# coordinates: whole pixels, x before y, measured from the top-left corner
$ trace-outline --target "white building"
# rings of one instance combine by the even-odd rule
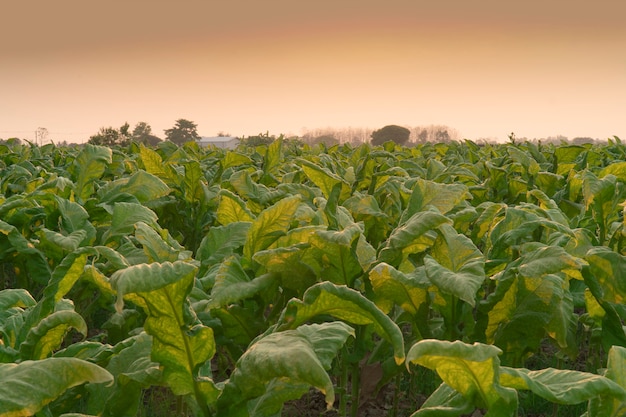
[[[239,138],[235,137],[228,136],[206,137],[202,136],[197,142],[199,146],[206,147],[213,146],[218,148],[229,149],[235,149],[239,143]]]

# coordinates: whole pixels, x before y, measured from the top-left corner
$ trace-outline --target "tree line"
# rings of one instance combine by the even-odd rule
[[[111,127],[104,127],[99,130],[97,134],[90,136],[88,143],[102,146],[126,145],[133,141],[152,146],[156,146],[162,139],[152,133],[152,128],[147,122],[139,122],[135,126],[131,133],[129,124],[127,122],[118,129]],[[200,137],[197,131],[197,124],[191,121],[184,119],[178,119],[172,128],[164,130],[165,135],[165,139],[181,146],[185,142],[199,139]]]

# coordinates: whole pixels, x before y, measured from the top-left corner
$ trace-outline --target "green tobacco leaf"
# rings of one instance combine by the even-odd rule
[[[157,176],[161,178],[166,178],[167,176],[166,172],[164,168],[162,157],[155,151],[149,148],[142,144],[140,144],[138,161],[139,161],[143,164],[143,168],[149,173]]]
[[[409,200],[408,205],[399,222],[403,223],[415,214],[425,210],[429,206],[433,206],[442,214],[446,214],[466,199],[471,199],[471,194],[466,186],[462,184],[444,184],[418,178],[412,190],[411,198]]]
[[[277,278],[275,274],[266,274],[250,279],[241,265],[237,257],[233,256],[222,263],[218,269],[214,285],[211,292],[211,299],[209,300],[208,307],[213,308],[225,307],[232,303],[251,297],[274,284]]]
[[[86,201],[94,192],[93,182],[102,176],[107,166],[112,163],[112,150],[108,147],[85,144],[82,148],[75,160],[74,164],[78,173],[75,182],[75,194],[79,201]]]
[[[10,308],[17,307],[23,308],[35,306],[36,302],[30,293],[25,289],[7,289],[0,291],[0,324],[5,317],[4,315]]]
[[[150,357],[152,346],[152,337],[143,332],[136,336],[130,338],[115,346],[115,353],[108,359],[106,368],[115,378],[115,383],[107,386],[90,384],[87,388],[90,393],[87,410],[91,413],[105,417],[134,416],[138,414],[144,389],[161,383],[161,371],[158,363],[151,361]]]
[[[379,256],[379,260],[390,264],[397,268],[401,262],[404,253],[419,253],[431,246],[434,241],[434,237],[424,239],[425,235],[434,229],[445,223],[451,223],[450,219],[434,211],[425,211],[414,214],[406,222],[392,231],[385,245],[380,252]]]
[[[27,313],[24,325],[21,327],[16,343],[18,345],[25,340],[28,333],[43,320],[54,311],[58,303],[72,288],[84,272],[88,256],[93,249],[83,248],[67,255],[60,264],[56,267],[48,284],[44,289],[42,299],[30,310]]]
[[[471,305],[475,306],[476,295],[485,280],[485,273],[484,268],[485,262],[483,256],[470,239],[463,235],[457,233],[455,229],[449,224],[442,224],[438,230],[438,236],[430,252],[432,256],[428,255],[424,258],[424,263],[426,274],[431,282],[441,291],[455,296]]]
[[[85,240],[80,243],[86,244],[90,244],[96,235],[96,228],[90,223],[89,214],[84,207],[77,203],[55,195],[60,215],[60,227],[61,231],[70,234],[75,232],[82,231],[86,233]]]
[[[391,319],[371,301],[358,292],[345,286],[339,286],[329,282],[323,282],[310,287],[305,293],[302,300],[294,299],[290,300],[285,308],[281,317],[278,322],[278,329],[294,329],[319,315],[328,315],[347,322],[358,325],[372,325],[377,333],[391,343],[394,350],[394,358],[397,364],[401,364],[405,357],[403,336],[397,324]]]
[[[267,148],[263,162],[263,173],[262,182],[267,183],[271,176],[277,173],[279,168],[281,164],[282,154],[282,147],[283,141],[279,138],[271,143]]]
[[[574,271],[580,270],[584,264],[584,261],[569,254],[561,247],[554,246],[543,246],[536,249],[523,255],[523,262],[519,265],[518,270],[521,275],[527,277],[540,277],[544,275],[564,272],[569,275]]]
[[[622,161],[623,162],[614,162],[609,165],[605,167],[598,173],[598,178],[602,178],[608,175],[613,175],[619,180],[626,183],[626,162]]]
[[[253,165],[252,159],[248,156],[239,152],[233,151],[227,151],[224,157],[221,161],[223,169],[225,170],[229,168],[244,165]]]
[[[99,190],[100,202],[107,202],[115,199],[120,194],[125,193],[136,197],[139,202],[144,203],[152,201],[169,194],[172,190],[158,177],[143,170],[139,170],[128,177],[123,177],[115,180],[108,183]]]
[[[78,230],[67,235],[50,230],[46,228],[42,228],[39,232],[41,248],[51,257],[52,253],[58,252],[58,255],[62,256],[77,249],[81,243],[87,236],[87,232],[84,230]]]
[[[21,232],[14,226],[0,219],[0,244],[3,249],[10,253],[14,251],[21,256],[27,257],[28,261],[25,266],[33,280],[41,284],[46,284],[50,278],[50,268],[47,262],[47,258],[43,252],[35,248],[31,242],[23,236]],[[9,248],[5,249],[5,237]]]
[[[202,262],[203,265],[213,265],[221,262],[233,254],[236,250],[244,245],[251,223],[249,222],[238,221],[229,223],[224,226],[216,226],[210,228],[208,234],[204,237],[196,254],[196,259]]]
[[[120,313],[123,305],[123,296],[133,294],[144,302],[148,316],[144,325],[145,332],[153,336],[152,360],[160,363],[163,368],[163,376],[165,381],[176,395],[192,394],[200,406],[214,402],[218,391],[211,380],[203,379],[198,376],[198,369],[207,361],[211,359],[215,352],[215,345],[212,329],[201,325],[192,326],[184,319],[191,315],[185,312],[189,309],[187,298],[193,284],[196,270],[195,266],[181,261],[138,265],[116,272],[111,278],[111,285],[118,293],[116,308]]]
[[[309,392],[310,386],[305,383],[298,383],[289,379],[281,379],[275,378],[266,385],[266,390],[264,394],[256,399],[250,400],[247,407],[250,416],[261,417],[271,417],[280,416],[284,404],[288,401],[298,399]]]
[[[341,190],[339,198],[339,203],[341,203],[351,196],[352,191],[350,185],[343,179],[329,170],[321,167],[309,161],[302,159],[299,160],[303,171],[310,181],[320,188],[325,198],[328,199],[332,192],[334,186],[340,183]]]
[[[280,276],[280,282],[282,287],[294,290],[299,294],[303,294],[310,286],[317,282],[318,269],[316,260],[311,261],[311,255],[307,254],[307,249],[308,245],[301,244],[288,247],[279,247],[258,252],[253,256],[253,260],[263,266],[268,272],[276,274]]]
[[[250,222],[254,220],[255,216],[246,206],[245,202],[237,195],[225,189],[221,189],[219,195],[219,202],[216,215],[218,222],[223,225],[227,225],[231,223],[240,222]]]
[[[407,362],[414,363],[436,371],[443,381],[470,401],[478,408],[485,408],[490,410],[489,415],[500,416],[514,416],[517,410],[517,394],[515,390],[502,386],[499,382],[501,369],[498,356],[502,351],[495,346],[476,343],[471,345],[459,341],[451,342],[431,339],[420,341],[413,345],[407,354]]]
[[[349,336],[354,336],[354,330],[349,326],[340,322],[304,325],[295,329],[272,333],[259,339],[241,356],[229,380],[226,384],[218,406],[220,410],[219,416],[247,415],[247,401],[266,395],[268,386],[272,394],[264,398],[264,408],[274,410],[281,407],[283,402],[289,399],[297,399],[303,394],[301,389],[282,391],[269,384],[274,380],[288,381],[292,384],[312,386],[324,392],[328,408],[334,403],[334,389],[332,381],[326,371],[330,369],[332,360]]]
[[[599,284],[601,291],[601,298],[606,301],[616,304],[622,304],[626,302],[626,257],[606,247],[597,247],[588,251],[585,259],[589,264],[590,271]]]
[[[157,223],[158,217],[152,210],[140,204],[134,203],[118,202],[114,204],[110,227],[103,236],[102,241],[105,244],[110,243],[121,236],[125,236],[133,234],[136,222],[143,222],[155,228],[159,227]]]
[[[618,395],[609,392],[594,398],[590,399],[587,417],[620,417],[625,415],[626,411],[626,402],[623,393]],[[608,354],[607,367],[604,376],[615,383],[623,389],[626,389],[626,348],[619,346],[612,346]]]
[[[247,170],[241,170],[232,174],[229,179],[230,184],[241,197],[247,201],[247,206],[255,213],[259,212],[270,203],[284,197],[283,191],[269,188],[263,184],[256,183]],[[274,182],[271,176],[267,176],[268,181]]]
[[[188,162],[182,162],[180,165],[184,167],[184,177],[183,181],[180,185],[183,197],[188,203],[198,202],[203,200],[202,182],[205,180],[202,170],[198,161],[190,161]]]
[[[266,249],[281,236],[285,235],[289,228],[294,215],[300,203],[300,197],[296,195],[284,198],[275,204],[262,211],[259,215],[253,222],[248,233],[246,242],[243,249],[243,254],[247,259],[251,259],[255,253],[261,250]]]
[[[163,262],[168,261],[173,262],[179,259],[180,251],[169,245],[154,229],[143,222],[137,222],[135,225],[135,236],[137,240],[142,246],[149,260],[155,262]]]
[[[520,275],[499,282],[495,292],[488,297],[486,301],[481,303],[480,310],[486,312],[486,316],[480,319],[477,324],[478,328],[483,329],[487,343],[494,343],[505,351],[505,360],[519,360],[528,352],[535,352],[547,331],[562,346],[567,344],[567,333],[562,333],[570,330],[570,321],[573,314],[573,304],[568,297],[568,291],[567,280],[552,274],[536,277],[524,277]]]
[[[380,263],[373,268],[369,274],[369,278],[375,293],[379,298],[379,302],[384,305],[380,307],[388,314],[392,307],[383,301],[392,301],[413,316],[417,316],[419,311],[428,306],[429,297],[428,290],[430,283],[421,281],[412,276],[402,273],[386,263]]]
[[[92,383],[109,383],[113,382],[113,376],[106,370],[92,363],[77,358],[48,358],[36,361],[25,361],[18,364],[0,364],[0,411],[0,417],[23,417],[32,416],[53,400],[57,398],[67,390],[73,387],[87,382]]]
[[[361,228],[354,223],[341,231],[318,231],[312,236],[311,241],[310,255],[319,262],[319,279],[329,281],[336,284],[352,286],[355,280],[363,274],[363,272],[357,254],[357,245],[362,232]]]
[[[36,327],[31,328],[24,341],[20,346],[20,355],[22,359],[29,359],[36,360],[43,359],[51,355],[53,351],[59,348],[70,328],[74,328],[78,331],[85,337],[87,336],[87,326],[85,321],[80,314],[72,310],[60,310],[49,315],[39,322]]]
[[[347,208],[356,222],[364,222],[365,228],[365,234],[372,245],[376,246],[387,237],[390,228],[389,223],[389,216],[381,210],[378,203],[373,195],[366,194],[354,193],[353,196],[344,201],[343,206]]]
[[[444,382],[428,398],[422,405],[420,409],[410,416],[413,417],[458,417],[464,415],[469,415],[475,408],[473,404],[460,393]]]
[[[550,368],[534,371],[522,368],[515,368],[501,367],[501,385],[516,389],[530,390],[535,394],[554,403],[563,404],[577,404],[602,395],[614,397],[626,401],[626,391],[616,383],[602,376],[585,372],[569,370],[562,370]]]

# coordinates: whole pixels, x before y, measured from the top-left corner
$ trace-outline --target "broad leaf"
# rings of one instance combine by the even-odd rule
[[[250,279],[241,265],[237,257],[233,256],[222,263],[218,269],[214,285],[211,292],[211,298],[208,304],[208,308],[214,308],[225,307],[230,304],[253,296],[272,285],[276,281],[277,276],[273,274],[266,274]]]
[[[371,301],[366,298],[360,293],[345,286],[338,286],[329,282],[323,282],[310,287],[305,293],[302,300],[294,299],[290,300],[284,310],[277,324],[279,330],[288,329],[293,329],[317,316],[328,315],[347,322],[358,325],[372,325],[375,331],[392,345],[394,352],[394,358],[397,364],[401,364],[405,357],[403,336],[398,326]]]
[[[190,315],[186,312],[189,307],[186,298],[193,284],[196,268],[188,263],[177,261],[144,265],[138,265],[116,272],[111,278],[111,284],[118,293],[117,311],[121,311],[124,296],[133,295],[142,301],[148,315],[144,327],[147,333],[153,336],[152,360],[160,363],[163,368],[163,378],[176,395],[194,394],[196,401],[200,404],[213,402],[216,398],[216,389],[212,381],[200,378],[198,374],[199,367],[211,358],[216,350],[212,329],[201,325],[193,325],[185,319]]]
[[[624,393],[607,392],[607,393],[594,398],[590,399],[588,410],[587,417],[620,417],[626,414],[626,401],[624,398]],[[619,346],[612,346],[608,354],[607,367],[604,376],[618,385],[622,390],[626,389],[626,348]]]
[[[490,415],[499,416],[514,416],[517,410],[517,394],[514,390],[500,385],[499,380],[501,371],[498,356],[501,352],[497,347],[477,343],[470,345],[458,341],[452,342],[436,340],[422,340],[413,345],[407,354],[407,361],[435,370],[445,383],[460,393],[476,407],[490,409]]]
[[[48,358],[37,361],[25,361],[18,364],[0,364],[0,411],[0,417],[25,417],[33,415],[70,388],[87,382],[92,383],[109,383],[113,382],[113,377],[109,372],[94,364],[80,359],[72,358]]]
[[[392,231],[385,245],[380,252],[379,256],[379,260],[390,264],[397,268],[401,264],[404,257],[411,253],[418,253],[423,251],[429,247],[434,243],[435,237],[427,234],[444,223],[451,223],[450,219],[435,211],[424,211],[415,214],[409,218],[406,222]]]
[[[307,160],[301,159],[300,161],[302,169],[311,182],[313,182],[322,192],[325,198],[329,198],[334,187],[339,183],[341,189],[339,199],[339,203],[341,203],[351,196],[351,187],[346,181],[326,168],[321,167]]]
[[[616,383],[605,377],[591,373],[569,370],[562,370],[550,368],[535,371],[531,371],[527,369],[502,367],[500,380],[502,385],[516,389],[530,390],[535,394],[554,403],[563,404],[577,404],[601,396],[609,396],[626,401],[626,391]]]
[[[431,256],[427,255],[424,259],[426,274],[431,282],[441,291],[455,296],[473,306],[475,305],[476,294],[481,287],[485,279],[484,266],[485,262],[482,254],[476,247],[469,238],[456,232],[452,225],[444,224],[438,228],[438,237],[435,241],[431,250]]]
[[[262,211],[259,215],[253,222],[248,232],[247,239],[243,249],[243,254],[247,259],[251,259],[254,254],[259,251],[265,249],[272,243],[285,234],[289,228],[294,215],[300,203],[300,196],[292,196],[283,199],[272,206]]]
[[[220,192],[219,202],[217,210],[217,220],[220,224],[225,225],[236,222],[251,222],[255,217],[253,213],[247,208],[245,202],[237,195],[223,188]]]
[[[102,176],[107,166],[112,163],[112,150],[108,147],[85,144],[74,162],[75,168],[78,173],[75,182],[75,193],[78,199],[83,202],[87,200],[94,192],[93,182]]]
[[[24,341],[20,346],[20,355],[22,359],[29,359],[36,360],[43,359],[51,355],[53,351],[59,348],[70,328],[74,328],[78,331],[85,337],[87,336],[87,326],[81,315],[71,310],[60,310],[49,315],[39,322],[36,327],[31,328]]]
[[[324,393],[327,405],[331,407],[334,401],[334,389],[332,381],[326,371],[330,368],[332,360],[350,335],[354,336],[354,330],[346,324],[338,322],[320,324],[304,325],[295,329],[272,333],[257,340],[239,359],[218,403],[220,416],[247,415],[247,401],[266,395],[269,387],[271,395],[263,399],[264,405],[263,409],[279,410],[285,400],[299,398],[304,392],[300,389],[290,390],[286,392],[271,383],[277,380],[288,381],[296,386],[305,384],[316,388]],[[261,412],[253,416],[267,416],[272,415]]]

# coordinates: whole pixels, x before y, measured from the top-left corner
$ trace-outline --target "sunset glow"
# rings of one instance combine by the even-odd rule
[[[0,138],[17,137],[32,139],[38,126],[47,128],[53,141],[84,142],[101,127],[146,121],[158,137],[180,117],[196,122],[200,135],[211,136],[223,131],[236,135],[252,135],[268,131],[272,134],[300,134],[307,128],[352,126],[378,128],[386,124],[417,125],[444,124],[458,130],[465,139],[496,138],[503,141],[511,131],[520,137],[585,136],[603,139],[615,135],[626,138],[626,2],[530,1],[519,4],[491,1],[467,2],[459,0],[439,2],[411,1],[369,2],[297,2],[282,0],[255,2],[146,1],[94,3],[72,0],[32,7],[32,2],[9,6],[0,26]]]

